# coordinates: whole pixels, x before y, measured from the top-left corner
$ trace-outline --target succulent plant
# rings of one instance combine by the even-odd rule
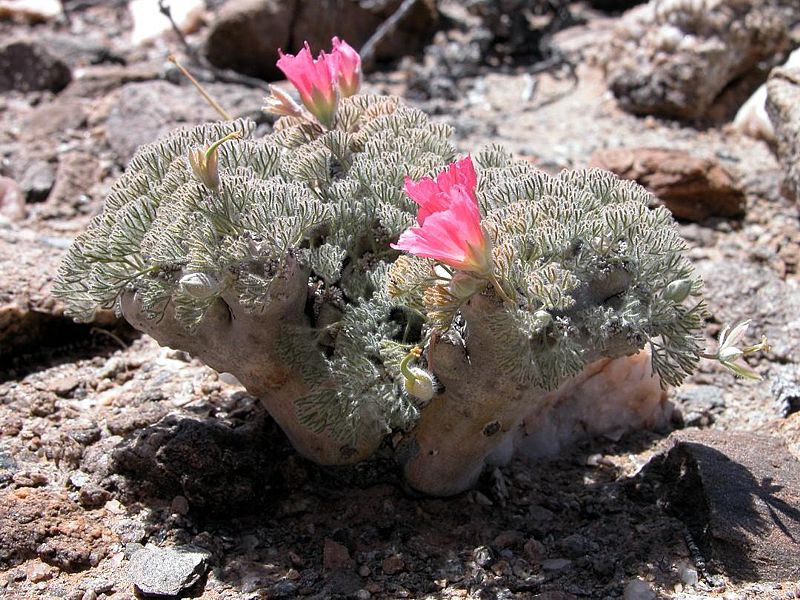
[[[456,156],[448,126],[431,122],[426,115],[393,97],[358,94],[338,99],[329,127],[292,107],[265,137],[254,138],[255,123],[236,119],[180,129],[140,149],[109,194],[103,211],[73,243],[60,269],[55,291],[75,319],[90,320],[97,309],[113,307],[134,326],[167,345],[189,351],[216,369],[233,373],[252,394],[259,396],[300,453],[324,465],[364,461],[381,447],[395,453],[411,486],[430,494],[447,495],[470,487],[489,458],[504,453],[530,414],[558,405],[562,389],[573,398],[583,382],[611,361],[645,364],[649,385],[676,385],[695,368],[701,354],[698,338],[705,312],[700,282],[682,253],[685,247],[666,208],[648,209],[649,193],[639,186],[598,170],[565,171],[555,178],[491,145],[468,160],[475,178],[457,182],[458,193],[474,203],[483,268],[466,269],[462,263],[401,253],[413,231],[432,227],[433,217],[415,227],[421,195],[442,186]],[[456,242],[459,223],[451,221]]]

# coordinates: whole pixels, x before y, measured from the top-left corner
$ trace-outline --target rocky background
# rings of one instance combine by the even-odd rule
[[[636,0],[405,0],[175,0],[170,7],[179,36],[153,0],[0,0],[0,598],[103,598],[450,598],[567,600],[581,598],[800,598],[800,273],[800,69],[780,65],[800,42],[800,7],[795,0],[657,0],[637,6]],[[454,127],[463,153],[496,141],[548,171],[594,164],[647,185],[674,214],[707,287],[709,345],[725,323],[752,318],[751,335],[768,334],[774,350],[751,363],[765,381],[744,383],[710,362],[670,397],[675,411],[671,430],[594,441],[553,459],[488,472],[477,489],[450,499],[417,498],[402,488],[394,465],[379,458],[352,469],[322,469],[297,457],[254,397],[182,352],[163,348],[106,313],[87,326],[71,323],[48,292],[60,258],[71,239],[102,209],[103,196],[138,147],[177,125],[213,119],[214,113],[165,58],[175,52],[230,112],[255,118],[266,133],[272,121],[258,111],[280,47],[293,52],[306,38],[317,50],[334,34],[364,51],[369,91],[398,94]],[[766,81],[746,110],[739,107]]]

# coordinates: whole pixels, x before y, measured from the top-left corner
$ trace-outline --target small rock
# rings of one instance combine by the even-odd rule
[[[28,581],[32,583],[37,583],[51,579],[54,575],[54,569],[48,565],[38,560],[35,560],[28,563],[25,567],[25,573]]]
[[[541,562],[541,565],[544,570],[553,571],[557,571],[562,570],[568,567],[572,564],[571,560],[563,558],[556,558],[552,559],[546,559]]]
[[[394,554],[385,558],[382,562],[382,569],[385,574],[392,575],[399,573],[405,569],[405,564],[403,560],[399,555]]]
[[[170,508],[172,513],[180,515],[186,515],[189,511],[190,506],[188,501],[183,495],[178,495],[173,498]]]
[[[697,584],[699,580],[698,571],[694,568],[690,566],[685,563],[681,563],[678,568],[678,574],[684,584],[689,586],[693,586]]]
[[[60,91],[70,82],[72,76],[69,67],[59,59],[54,56],[42,45],[32,40],[13,40],[0,44],[0,92],[5,92],[13,90],[24,92],[39,90]]]
[[[693,157],[684,151],[648,148],[601,150],[590,158],[590,166],[610,170],[622,178],[636,181],[654,194],[659,202],[668,208],[676,218],[694,221],[699,221],[712,216],[721,217],[741,217],[745,211],[745,196],[730,173],[713,159]]]
[[[352,568],[355,564],[347,548],[343,545],[329,538],[325,538],[323,550],[323,568],[330,571]]]
[[[525,555],[530,563],[534,565],[540,564],[545,554],[545,547],[541,542],[535,539],[529,539],[524,545],[523,550]]]
[[[144,596],[177,596],[196,584],[206,571],[211,554],[205,550],[189,546],[162,549],[152,546],[147,546],[134,553],[130,559],[129,574],[137,591]]]
[[[625,587],[623,594],[623,600],[656,600],[657,595],[648,582],[638,579],[631,580]]]
[[[14,475],[18,470],[18,466],[11,453],[0,446],[0,484],[3,484],[13,479]]]
[[[473,550],[473,559],[478,566],[483,567],[487,567],[491,565],[495,558],[493,553],[491,549],[487,546],[479,546]]]
[[[81,597],[81,600],[97,600],[98,596],[96,592],[92,589],[88,590],[86,590]]]
[[[61,397],[68,397],[71,392],[80,385],[80,378],[73,376],[69,376],[60,378],[47,382],[46,387],[47,390],[52,392]]]
[[[287,580],[280,580],[272,586],[272,592],[275,597],[279,598],[296,597],[297,585],[293,581]]]
[[[358,572],[362,577],[367,577],[371,574],[371,570],[369,566],[365,564],[363,564],[359,567]]]
[[[372,595],[368,590],[364,589],[359,589],[361,590],[356,591],[355,596],[357,600],[369,600],[372,596]]]
[[[8,177],[0,176],[0,216],[4,217],[12,222],[24,219],[26,215],[25,198],[24,193],[16,181]]]
[[[55,182],[55,170],[49,162],[44,160],[34,160],[26,168],[20,180],[20,186],[25,196],[27,202],[32,203],[41,202],[46,200]]]
[[[98,485],[90,482],[83,485],[80,489],[78,498],[81,505],[85,508],[99,508],[107,503],[111,496],[109,492]]]

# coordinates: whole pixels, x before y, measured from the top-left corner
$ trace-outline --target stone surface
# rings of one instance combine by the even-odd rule
[[[722,571],[734,580],[759,581],[797,580],[800,574],[800,465],[780,438],[746,432],[704,431],[673,433],[673,445],[669,451],[653,460],[645,470],[645,480],[653,477],[662,500],[670,513],[681,519],[686,525],[704,557],[713,569]]]
[[[43,45],[31,40],[18,39],[0,44],[0,92],[5,92],[13,90],[24,92],[36,90],[46,90],[57,92],[64,88],[71,80],[71,73],[69,67],[62,61],[50,53]]]
[[[786,175],[786,182],[788,190],[796,199],[800,199],[800,67],[793,68],[780,68],[773,71],[767,84],[767,111],[777,135],[778,145],[778,153]]]
[[[55,182],[55,171],[52,164],[47,161],[41,160],[34,160],[27,167],[20,181],[20,186],[26,198],[27,202],[41,202],[46,200]]]
[[[625,15],[617,28],[605,58],[607,83],[623,108],[637,114],[651,114],[681,118],[695,118],[704,116],[723,89],[737,78],[756,68],[761,61],[772,60],[787,47],[792,24],[800,20],[800,6],[793,0],[734,0],[723,2],[706,2],[702,0],[651,0],[648,4],[633,9]]]
[[[15,180],[8,177],[0,176],[0,227],[4,219],[8,221],[17,221],[25,218],[26,213],[25,202],[25,196],[19,185]]]
[[[146,597],[177,596],[195,585],[205,573],[211,553],[198,547],[185,546],[173,548],[158,548],[151,545],[134,552],[130,559],[129,574],[138,593]]]
[[[141,405],[138,410],[123,415],[127,424],[118,422],[108,424],[119,433],[137,433],[113,452],[114,470],[128,475],[137,482],[133,487],[136,494],[149,493],[169,499],[177,495],[183,496],[192,508],[206,513],[227,514],[233,508],[242,510],[259,506],[265,501],[271,483],[275,466],[269,450],[282,436],[276,433],[275,425],[263,415],[254,418],[245,426],[234,429],[212,419],[203,420],[166,418],[156,423],[164,414],[164,408],[146,401],[146,392],[140,399]],[[152,397],[162,397],[162,385],[149,391]]]
[[[265,79],[283,79],[282,75],[275,65],[278,47],[291,54],[299,50],[303,41],[308,41],[315,55],[322,49],[329,50],[331,37],[338,36],[359,49],[380,24],[388,18],[401,4],[401,0],[390,0],[386,2],[371,2],[364,0],[234,0],[226,3],[211,26],[206,45],[206,54],[213,64]],[[421,0],[401,23],[376,49],[377,59],[396,58],[419,50],[435,29],[438,19],[435,1]]]
[[[679,219],[699,221],[709,217],[741,217],[745,211],[745,196],[732,175],[714,159],[694,157],[683,151],[648,148],[602,150],[594,154],[590,160],[590,166],[610,170],[622,178],[636,181],[650,191]]]
[[[192,87],[174,85],[161,80],[127,84],[107,99],[110,109],[105,126],[108,142],[120,162],[126,164],[140,145],[154,141],[179,125],[194,125],[208,121],[219,120],[219,116]],[[263,91],[230,84],[206,84],[206,89],[231,115],[258,113],[263,102]]]
[[[333,571],[352,568],[355,564],[346,546],[335,541],[329,538],[324,539],[323,554],[323,567],[327,570]]]

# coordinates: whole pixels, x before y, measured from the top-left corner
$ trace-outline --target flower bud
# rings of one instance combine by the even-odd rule
[[[265,98],[265,106],[261,109],[265,112],[282,116],[302,116],[302,109],[286,92],[275,86],[269,85],[270,95]]]
[[[189,273],[181,278],[178,285],[181,292],[196,299],[205,299],[215,295],[220,291],[221,287],[220,281],[215,276],[204,273]]]
[[[533,313],[534,320],[539,327],[544,328],[552,323],[552,315],[548,311],[540,309]]]
[[[190,149],[188,155],[188,159],[193,172],[198,179],[207,187],[212,190],[217,191],[219,187],[219,177],[217,159],[217,151],[219,146],[223,143],[231,139],[237,139],[241,137],[241,133],[236,131],[227,135],[223,138],[203,148]]]
[[[424,402],[430,401],[436,393],[436,384],[434,376],[426,370],[416,367],[409,368],[412,377],[404,377],[404,388],[408,394]]]
[[[664,298],[677,303],[683,302],[688,296],[691,290],[692,284],[691,280],[684,278],[670,282],[667,286],[664,293]]]

